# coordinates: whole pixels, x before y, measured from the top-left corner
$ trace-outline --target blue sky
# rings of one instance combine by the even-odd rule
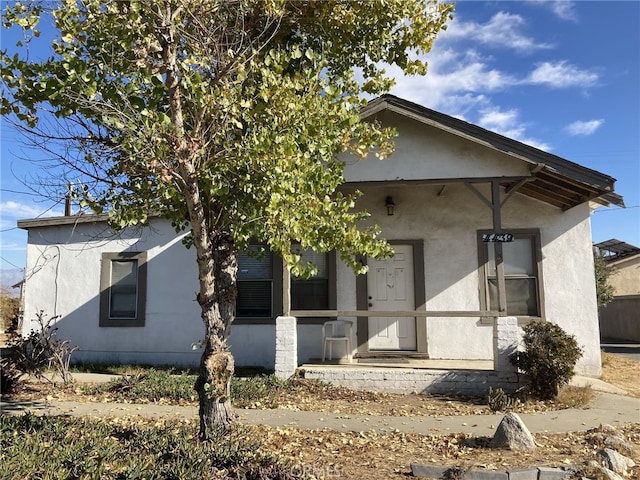
[[[391,93],[537,147],[616,178],[616,192],[624,197],[627,208],[600,208],[592,216],[593,242],[615,238],[640,247],[640,1],[590,1],[463,1],[457,2],[454,19],[436,41],[428,58],[430,66],[427,77],[408,78],[397,76],[397,84]],[[23,160],[24,150],[14,134],[3,121],[0,137],[1,155],[0,214],[0,270],[25,266],[26,232],[14,228],[18,219],[62,214],[62,207],[35,198],[20,180],[35,166]],[[14,37],[2,30],[2,48],[11,47]]]

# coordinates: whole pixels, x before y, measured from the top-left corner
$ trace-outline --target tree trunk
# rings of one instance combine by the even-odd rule
[[[212,430],[229,427],[235,419],[230,397],[230,385],[234,370],[234,362],[233,357],[224,344],[215,349],[206,347],[201,359],[199,374],[195,387],[199,397],[199,413],[200,423],[199,438],[202,442],[208,439]]]
[[[205,325],[205,347],[200,364],[199,375],[195,385],[199,398],[199,407],[200,427],[199,438],[202,442],[209,438],[211,431],[221,427],[226,428],[234,422],[235,416],[231,405],[230,386],[234,370],[234,360],[227,344],[231,323],[234,317],[235,303],[237,292],[236,282],[237,272],[237,256],[231,240],[226,234],[213,235],[209,256],[211,261],[212,275],[206,277],[213,280],[212,285],[205,285],[201,278],[201,291],[197,297],[202,309],[202,318]],[[199,262],[204,259],[199,254]]]
[[[199,398],[200,431],[199,438],[203,441],[208,439],[212,429],[229,426],[234,420],[230,396],[230,385],[234,370],[234,361],[226,342],[234,316],[236,295],[237,255],[230,233],[217,224],[221,211],[218,205],[200,191],[198,180],[198,158],[202,146],[198,139],[203,139],[198,130],[186,131],[183,108],[184,94],[181,89],[181,73],[178,63],[179,36],[174,25],[174,19],[182,8],[158,3],[154,9],[153,27],[162,50],[162,61],[165,71],[165,85],[170,103],[172,130],[169,142],[174,150],[177,174],[187,208],[187,219],[190,223],[193,243],[197,256],[199,288],[197,300],[201,308],[201,316],[205,326],[205,347],[200,364],[199,375],[195,385]]]

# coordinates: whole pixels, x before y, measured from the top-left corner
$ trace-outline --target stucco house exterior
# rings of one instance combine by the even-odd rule
[[[367,222],[378,224],[397,252],[391,260],[379,261],[363,258],[370,268],[366,275],[356,277],[335,255],[303,252],[319,266],[318,276],[308,281],[290,279],[279,258],[267,255],[260,260],[241,254],[238,282],[237,318],[232,326],[229,342],[238,366],[262,366],[273,370],[283,341],[278,332],[277,319],[292,319],[294,364],[317,362],[322,356],[322,324],[334,318],[352,321],[353,364],[383,358],[498,360],[496,325],[506,317],[516,329],[532,319],[553,322],[575,336],[584,350],[576,372],[591,376],[600,376],[600,352],[590,224],[590,206],[623,203],[614,192],[614,179],[556,156],[388,94],[370,102],[362,112],[363,119],[375,119],[398,130],[395,154],[388,160],[345,158],[345,191],[361,190],[359,206],[372,214]],[[59,336],[80,347],[73,360],[92,362],[132,362],[158,364],[197,364],[201,353],[191,346],[203,337],[203,329],[196,300],[197,272],[193,250],[187,250],[167,220],[154,219],[149,228],[129,229],[114,237],[100,216],[72,215],[63,217],[18,221],[18,226],[28,231],[25,295],[25,332],[37,311],[59,316]],[[337,355],[346,357],[344,346],[336,345]]]
[[[612,302],[601,308],[599,312],[601,337],[607,339],[622,340],[636,342],[640,342],[640,248],[616,239],[611,239],[594,245],[597,253],[603,256],[606,263],[614,269],[608,279],[608,283],[613,287],[614,295]]]

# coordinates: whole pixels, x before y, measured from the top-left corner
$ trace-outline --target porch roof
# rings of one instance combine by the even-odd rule
[[[500,184],[508,190],[515,189],[520,193],[555,206],[564,210],[592,200],[607,207],[611,204],[624,207],[623,197],[614,193],[615,178],[572,162],[560,157],[461,120],[389,94],[373,99],[361,112],[362,118],[368,118],[384,110],[388,110],[519,159],[530,164],[530,177],[520,178],[505,177]],[[445,184],[460,181],[470,182],[470,179],[426,179],[422,180],[397,180],[396,183],[420,183]]]
[[[608,262],[609,262],[636,255],[640,253],[640,248],[616,239],[611,239],[606,241],[594,244],[594,246],[604,258]]]

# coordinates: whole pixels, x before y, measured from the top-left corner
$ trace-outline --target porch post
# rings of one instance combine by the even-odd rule
[[[291,308],[291,283],[290,272],[286,265],[286,264],[283,260],[282,273],[282,296],[283,316],[290,316]]]
[[[297,353],[297,318],[289,316],[280,316],[276,318],[276,338],[275,373],[276,377],[283,379],[288,379],[294,374],[298,366]]]
[[[297,351],[297,319],[291,316],[291,283],[290,272],[284,261],[282,267],[282,303],[283,315],[276,318],[276,339],[275,372],[276,377],[283,379],[288,379],[294,374],[298,366]]]
[[[504,271],[503,246],[502,242],[493,242],[496,267],[497,292],[498,310],[500,316],[505,316],[507,311],[506,298],[506,287]],[[493,231],[497,234],[502,233],[501,218],[501,210],[500,185],[498,180],[494,179],[491,182],[492,190]]]
[[[509,374],[517,372],[517,368],[509,361],[509,356],[516,351],[520,340],[517,317],[506,316],[496,318],[494,325],[494,370],[502,374]]]

